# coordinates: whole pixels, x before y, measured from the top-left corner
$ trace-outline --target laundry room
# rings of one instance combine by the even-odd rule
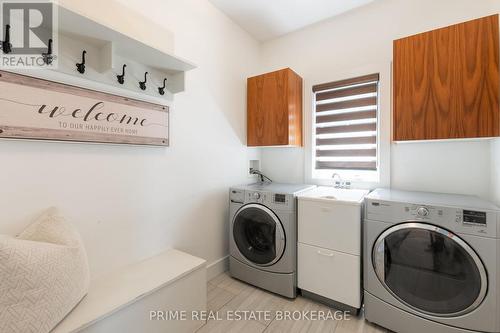
[[[500,333],[500,2],[496,0],[274,0],[57,0],[0,0],[0,209],[0,333],[133,332],[215,333],[220,332],[295,332]]]

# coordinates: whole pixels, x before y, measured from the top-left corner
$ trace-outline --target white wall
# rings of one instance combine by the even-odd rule
[[[309,170],[304,165],[304,156],[309,154],[311,132],[309,128],[311,111],[311,85],[318,83],[332,81],[344,78],[351,72],[356,73],[362,68],[379,68],[382,72],[391,66],[393,40],[401,37],[500,12],[500,2],[496,0],[379,0],[368,5],[264,44],[261,52],[262,72],[290,66],[304,78],[306,127],[307,144],[305,149],[285,149],[267,148],[262,150],[262,159],[263,171],[280,181],[291,181],[295,182],[308,181]],[[392,144],[390,148],[390,184],[394,188],[473,194],[488,198],[491,194],[490,177],[490,141],[465,141]],[[382,107],[383,127],[387,132],[390,125],[390,107]],[[380,97],[391,100],[390,89]],[[388,133],[384,132],[385,142],[389,142]],[[390,185],[389,180],[381,185]]]
[[[159,32],[146,34],[147,29],[136,26],[141,14],[174,34],[175,53],[197,64],[198,68],[187,74],[186,92],[176,95],[171,107],[171,147],[164,149],[142,147],[19,141],[0,141],[0,212],[0,233],[14,234],[20,231],[43,209],[52,205],[59,206],[82,233],[88,252],[93,277],[104,274],[117,267],[152,255],[170,247],[176,247],[212,262],[227,255],[228,188],[232,185],[250,181],[247,177],[248,159],[260,153],[245,147],[246,134],[245,95],[246,77],[256,71],[259,46],[251,37],[205,0],[133,0],[121,1],[130,8],[125,16],[120,14],[125,8],[114,7],[111,1],[68,1],[72,8],[91,16],[102,17],[104,12],[109,24],[125,28],[147,39],[148,43],[167,50],[171,49],[172,37]]]
[[[491,142],[491,182],[492,186],[491,191],[491,196],[495,203],[500,206],[500,139],[497,139]]]

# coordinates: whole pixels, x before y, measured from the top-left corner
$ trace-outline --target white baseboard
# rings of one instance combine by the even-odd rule
[[[225,257],[219,259],[211,263],[207,266],[207,279],[208,281],[212,279],[218,275],[229,270],[229,256],[225,256]]]

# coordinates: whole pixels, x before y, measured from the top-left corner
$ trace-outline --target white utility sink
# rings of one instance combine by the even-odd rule
[[[326,186],[320,186],[302,193],[298,196],[302,199],[314,201],[328,201],[347,202],[358,203],[362,201],[365,195],[369,193],[369,190],[348,189],[340,189],[332,187]]]

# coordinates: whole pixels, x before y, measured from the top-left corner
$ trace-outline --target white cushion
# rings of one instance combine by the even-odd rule
[[[0,332],[34,332],[38,333],[49,332],[70,312],[87,293],[89,285],[89,271],[87,257],[78,231],[62,217],[55,208],[50,208],[16,238],[0,234]]]

